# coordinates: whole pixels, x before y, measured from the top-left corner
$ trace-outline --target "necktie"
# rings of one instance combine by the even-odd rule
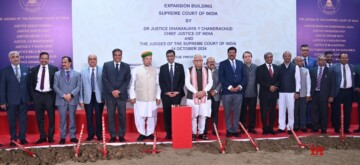
[[[234,60],[232,60],[232,68],[235,74],[236,67],[235,66]]]
[[[269,66],[269,73],[271,77],[273,77],[273,73],[272,68],[270,63]]]
[[[343,79],[344,81],[343,88],[346,88],[347,82],[346,76],[346,72],[345,65],[343,65]]]
[[[171,91],[173,91],[173,79],[174,75],[173,70],[173,66],[171,63],[170,68],[170,73],[171,87]]]
[[[45,73],[45,68],[43,65],[42,70],[41,79],[40,86],[40,90],[43,90],[44,89],[44,85]]]
[[[91,87],[92,91],[95,91],[95,80],[94,69],[92,69],[91,78]]]
[[[70,79],[70,71],[66,71],[66,79],[68,83]]]
[[[322,67],[319,68],[319,73],[317,79],[316,90],[320,91],[320,87],[322,74]]]
[[[308,58],[304,58],[305,66],[306,68],[308,66],[307,59]]]
[[[21,74],[20,76],[19,70],[17,65],[15,68],[15,74],[19,82],[20,82]]]
[[[115,67],[116,71],[116,74],[118,77],[119,73],[119,64],[116,64],[116,69]]]

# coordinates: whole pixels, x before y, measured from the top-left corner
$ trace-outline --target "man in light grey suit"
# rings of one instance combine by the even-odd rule
[[[103,105],[104,107],[102,92],[103,87],[102,82],[102,68],[97,65],[97,56],[94,54],[90,54],[88,57],[88,62],[89,66],[82,70],[81,75],[82,80],[80,94],[80,105],[85,108],[86,114],[87,124],[88,136],[85,141],[90,141],[94,139],[95,133],[99,141],[103,140],[102,139],[102,121]],[[93,115],[93,111],[95,111],[95,116],[96,122],[95,127],[96,131],[94,131]]]
[[[102,79],[104,87],[104,96],[106,100],[107,109],[108,117],[108,126],[109,132],[111,137],[109,142],[116,142],[116,135],[118,135],[120,142],[126,142],[124,137],[126,132],[126,102],[128,98],[128,89],[131,78],[131,73],[130,68],[128,64],[122,61],[122,49],[114,49],[112,52],[113,57],[113,61],[111,61],[104,63],[103,70]],[[118,126],[119,130],[116,134],[115,123],[115,115],[116,107],[118,110]]]
[[[246,86],[243,88],[245,89],[240,118],[240,122],[247,128],[250,133],[254,134],[258,133],[255,131],[256,117],[256,106],[258,93],[257,86],[256,74],[257,70],[257,65],[252,63],[252,53],[249,51],[245,51],[243,54],[243,58],[245,66],[245,68],[248,74],[248,82]],[[241,130],[242,134],[245,130]],[[247,113],[249,114],[247,119]]]
[[[56,99],[55,104],[58,108],[60,115],[60,140],[59,144],[65,144],[66,134],[66,127],[67,129],[66,122],[67,110],[69,110],[69,131],[71,142],[77,143],[78,141],[76,138],[76,109],[79,102],[79,97],[81,85],[81,77],[80,73],[75,71],[71,69],[72,61],[71,57],[66,56],[62,56],[62,70],[56,72],[54,78],[54,83],[53,87],[56,94]]]
[[[221,95],[220,97],[221,84],[218,74],[218,70],[216,67],[216,63],[214,58],[212,57],[208,57],[206,62],[208,69],[212,72],[213,84],[211,89],[208,93],[211,99],[211,115],[212,125],[211,123],[212,129],[212,134],[215,135],[216,135],[215,130],[213,123],[215,123],[218,128],[218,114],[220,103]],[[207,122],[208,124],[207,120],[206,123],[204,133],[205,135],[207,132]]]

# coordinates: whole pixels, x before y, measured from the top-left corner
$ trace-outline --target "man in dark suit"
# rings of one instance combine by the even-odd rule
[[[355,90],[355,80],[356,74],[353,65],[349,64],[348,63],[349,59],[347,53],[343,52],[344,53],[340,53],[339,58],[340,63],[334,66],[333,70],[334,70],[336,78],[335,95],[333,106],[332,119],[334,119],[334,128],[336,133],[339,133],[340,125],[340,113],[341,104],[343,104],[344,110],[344,133],[350,133],[349,129],[352,105],[353,98],[353,94]]]
[[[176,63],[174,62],[175,58],[175,51],[169,49],[166,53],[166,57],[168,62],[160,67],[159,80],[159,82],[161,90],[161,98],[163,106],[163,110],[164,122],[166,133],[166,137],[167,141],[172,139],[171,110],[171,105],[180,105],[182,98],[185,94],[183,88],[184,88],[185,80],[184,68],[182,64]]]
[[[126,62],[122,62],[122,49],[114,49],[112,52],[113,57],[113,61],[111,61],[104,63],[103,68],[102,78],[104,89],[104,95],[106,102],[108,114],[108,126],[109,132],[111,137],[109,142],[116,142],[116,135],[118,135],[120,142],[126,142],[124,137],[126,132],[126,102],[128,98],[128,89],[131,78],[131,74],[130,67]],[[116,134],[115,121],[115,115],[116,107],[118,110],[118,126],[119,130]]]
[[[273,130],[274,122],[276,114],[276,106],[277,100],[279,96],[278,88],[279,84],[278,71],[279,73],[279,67],[273,64],[272,65],[273,59],[273,54],[270,52],[268,52],[264,54],[265,64],[260,65],[257,69],[257,81],[260,86],[259,97],[260,101],[260,105],[261,117],[263,129],[263,134],[265,135],[269,133],[272,134],[276,134]]]
[[[211,115],[212,125],[211,123],[212,129],[212,134],[215,135],[216,135],[215,130],[213,123],[215,123],[217,127],[218,125],[218,114],[221,98],[220,91],[221,93],[221,84],[219,80],[218,74],[218,70],[216,67],[216,63],[214,58],[212,57],[208,57],[207,60],[206,65],[207,63],[207,68],[211,71],[212,75],[213,83],[212,87],[208,93],[209,97],[210,95],[211,103]],[[204,132],[204,134],[206,134],[208,129],[207,128],[207,120],[206,122]]]
[[[88,136],[85,141],[91,141],[96,134],[98,141],[103,140],[102,133],[102,116],[104,103],[102,92],[103,87],[102,82],[102,68],[97,65],[97,56],[94,54],[90,54],[88,57],[88,64],[90,65],[81,71],[81,77],[82,81],[80,93],[80,105],[85,108],[86,113],[87,125]],[[94,127],[93,114],[95,111],[95,132]]]
[[[301,56],[303,59],[305,69],[306,68],[310,70],[312,70],[315,66],[316,68],[317,63],[315,59],[311,57],[309,57],[309,52],[310,50],[308,45],[307,44],[303,44],[300,46]],[[311,101],[309,101],[307,107],[307,113],[306,118],[307,126],[308,128],[312,128],[311,123]]]
[[[26,140],[27,118],[27,114],[28,104],[30,100],[29,89],[29,68],[24,65],[20,64],[20,57],[19,52],[15,51],[11,51],[8,56],[11,64],[3,69],[1,78],[0,95],[0,108],[7,110],[9,128],[11,140],[16,141],[19,139],[21,144],[29,144]],[[17,136],[17,128],[16,123],[19,119],[19,133]],[[15,144],[11,141],[9,146],[15,146]]]
[[[40,64],[32,68],[31,67],[30,79],[31,87],[30,89],[32,98],[34,105],[37,123],[40,134],[40,139],[34,143],[39,144],[47,141],[47,137],[49,143],[54,143],[55,121],[55,94],[53,90],[54,78],[55,73],[59,70],[57,67],[49,64],[49,54],[46,52],[41,52],[39,56]],[[49,123],[48,132],[47,136],[46,133],[44,127],[44,113],[46,109],[47,111]]]
[[[325,59],[326,63],[326,67],[331,68],[332,68],[334,64],[333,61],[333,52],[331,51],[327,51],[324,53],[326,60]]]
[[[327,131],[328,111],[328,103],[333,102],[335,91],[335,77],[332,70],[326,66],[326,59],[324,55],[320,55],[317,62],[318,66],[314,68],[310,71],[311,79],[311,84],[312,106],[312,118],[313,132],[318,132],[319,126],[320,124],[321,133],[326,135]]]
[[[240,118],[240,120],[245,127],[247,126],[248,132],[255,134],[258,133],[255,131],[256,115],[256,108],[258,92],[256,79],[257,65],[252,63],[252,53],[246,50],[243,54],[243,58],[246,70],[248,74],[248,82],[245,88],[244,97]],[[249,114],[247,119],[247,113]]]
[[[81,77],[80,73],[72,69],[71,70],[72,60],[69,56],[63,56],[61,60],[62,69],[56,72],[54,76],[54,83],[53,87],[56,94],[55,105],[57,106],[60,116],[60,140],[59,144],[65,144],[65,141],[67,133],[67,112],[69,117],[69,129],[70,141],[74,143],[78,143],[78,139],[76,137],[76,108],[79,103],[79,99],[81,84]]]
[[[225,61],[220,62],[219,69],[219,79],[222,85],[222,90],[221,92],[223,104],[225,112],[226,132],[227,130],[226,136],[229,137],[234,136],[239,138],[239,131],[238,133],[239,124],[239,120],[241,111],[241,107],[243,98],[243,91],[244,93],[243,87],[245,87],[247,82],[247,73],[244,65],[242,61],[236,59],[236,47],[230,47],[227,52],[228,54],[228,59],[224,60]],[[231,124],[231,115],[232,114],[233,121]]]

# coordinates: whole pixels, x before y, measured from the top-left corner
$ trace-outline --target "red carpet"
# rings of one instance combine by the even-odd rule
[[[25,146],[33,146],[35,141],[39,138],[39,133],[38,135],[36,120],[34,111],[28,111],[28,118],[27,139],[29,144]],[[132,109],[127,109],[127,132],[125,138],[128,142],[135,142],[138,135],[134,122],[133,111]],[[10,141],[10,138],[8,134],[8,125],[6,112],[0,112],[0,126],[1,124],[0,133],[0,143],[7,147]],[[262,133],[259,109],[258,108],[257,113],[256,129],[258,133],[252,136],[255,138],[264,138],[281,137],[285,137],[290,136],[286,133],[274,135],[262,135]],[[158,133],[158,141],[162,142],[166,141],[165,138],[164,128],[163,117],[162,109],[159,109],[158,116],[158,120],[156,130]],[[86,123],[86,118],[84,110],[78,110],[76,118],[77,118],[77,132],[79,133],[81,128],[81,124],[84,123],[85,125],[83,139],[87,138]],[[353,104],[351,119],[351,126],[350,131],[358,128],[358,117],[357,104]],[[219,130],[221,138],[225,138],[225,133],[224,112],[221,106],[219,113]],[[58,144],[59,140],[59,115],[56,111],[55,124],[55,143],[52,145]],[[313,134],[309,132],[307,133],[298,132],[298,136],[307,136]],[[329,124],[328,135],[336,135],[332,129]],[[211,140],[216,140],[216,137],[212,135],[210,130],[208,135]],[[105,122],[107,125],[107,115],[105,109],[104,114],[105,118]],[[241,135],[239,139],[247,139],[246,135]],[[50,145],[52,144],[44,143],[40,145]],[[276,118],[275,127],[275,131],[277,124],[277,120]],[[109,136],[107,133],[107,141],[109,140]],[[353,134],[353,133],[349,135],[360,135],[360,134]],[[67,139],[67,143],[69,143],[69,139]],[[97,143],[97,140],[92,141]],[[330,125],[330,119],[329,122]]]

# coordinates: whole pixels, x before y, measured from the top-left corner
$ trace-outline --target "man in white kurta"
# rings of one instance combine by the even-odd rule
[[[155,139],[153,134],[156,126],[157,116],[157,109],[160,102],[160,90],[158,78],[158,73],[155,67],[151,66],[152,58],[152,52],[148,51],[143,52],[141,56],[143,61],[143,65],[137,67],[133,70],[131,84],[129,91],[130,97],[130,103],[134,105],[134,110],[135,124],[137,129],[140,135],[136,141],[142,141],[147,138],[148,139]],[[148,126],[145,128],[145,124]]]
[[[203,59],[201,55],[195,55],[193,60],[194,66],[190,67],[191,68],[185,70],[185,85],[187,89],[187,105],[192,106],[192,140],[196,140],[196,135],[198,132],[198,138],[205,140],[209,139],[205,133],[204,135],[204,130],[206,122],[206,117],[211,117],[211,99],[206,95],[211,88],[213,84],[212,76],[212,72],[207,69],[208,68],[203,67]]]

